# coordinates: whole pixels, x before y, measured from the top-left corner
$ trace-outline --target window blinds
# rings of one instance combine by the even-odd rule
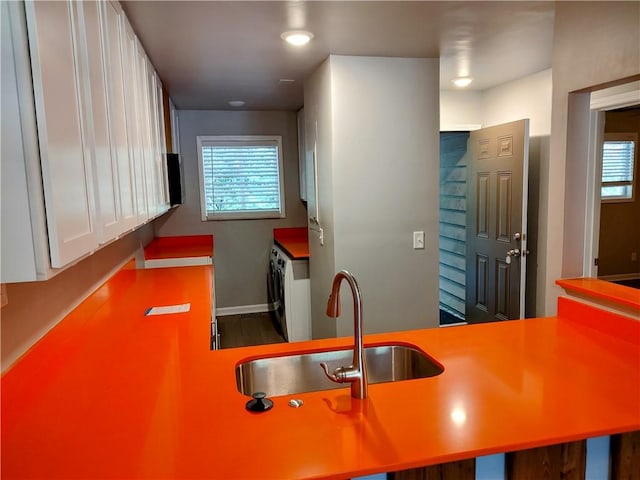
[[[202,156],[206,205],[206,212],[212,214],[228,212],[280,212],[280,178],[277,142],[266,142],[244,142],[236,144],[202,144]]]
[[[603,147],[602,178],[602,191],[601,195],[603,199],[613,199],[618,198],[623,199],[632,197],[633,172],[634,172],[635,141],[627,141],[617,140],[615,141],[605,141]]]

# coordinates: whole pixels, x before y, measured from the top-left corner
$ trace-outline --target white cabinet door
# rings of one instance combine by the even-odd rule
[[[8,283],[30,281],[49,278],[50,265],[38,149],[38,144],[26,26],[23,6],[16,2],[0,2],[0,44],[1,48],[0,103],[1,116],[0,127],[0,167],[1,193],[0,208],[0,268],[0,283]]]
[[[100,243],[105,243],[115,238],[124,231],[121,221],[117,168],[117,152],[112,152],[112,143],[110,139],[110,128],[108,115],[107,94],[104,58],[104,47],[101,32],[99,5],[95,2],[77,2],[77,7],[84,21],[86,38],[85,45],[87,71],[84,83],[90,107],[86,120],[86,129],[89,139],[89,151],[93,159],[94,182],[96,191],[97,223]]]
[[[83,98],[80,84],[79,59],[79,45],[82,35],[79,27],[77,12],[72,2],[26,2],[25,6],[32,66],[32,71],[45,201],[51,263],[52,267],[61,267],[94,250],[98,245],[98,237],[94,215],[95,210],[91,163],[83,121]]]
[[[158,142],[156,95],[156,78],[153,66],[145,55],[146,91],[146,100],[145,109],[147,116],[148,140],[149,138],[147,161],[146,165],[148,178],[147,187],[147,196],[150,212],[150,216],[154,217],[160,213],[160,180],[158,172],[159,147]]]
[[[169,119],[165,119],[164,112],[164,104],[163,87],[159,77],[156,72],[156,88],[158,116],[159,142],[160,163],[159,168],[160,176],[161,200],[161,212],[167,211],[170,207],[166,158],[167,149],[166,145],[165,122]]]
[[[99,3],[102,33],[104,39],[106,79],[108,106],[109,127],[111,135],[111,151],[112,157],[115,162],[118,182],[118,195],[120,207],[120,220],[124,231],[137,226],[136,200],[135,191],[134,166],[130,156],[127,132],[124,74],[123,50],[124,46],[123,18],[124,14],[118,2],[105,1]]]
[[[150,166],[153,176],[154,183],[153,196],[153,213],[157,216],[167,211],[169,207],[168,194],[168,189],[164,159],[165,155],[164,119],[162,103],[162,87],[158,76],[150,62],[147,65],[149,93],[149,100],[150,130],[152,142],[152,162]]]
[[[129,153],[134,166],[134,179],[137,220],[136,225],[143,224],[149,218],[146,202],[144,165],[144,158],[143,123],[140,119],[139,110],[139,104],[140,90],[138,80],[139,76],[138,71],[137,39],[134,32],[125,16],[122,16],[123,50],[124,77],[127,130],[129,142]]]
[[[152,150],[152,142],[150,124],[149,93],[148,76],[148,68],[146,54],[140,42],[136,39],[136,56],[138,99],[138,121],[140,128],[140,136],[143,144],[142,155],[142,166],[144,174],[144,182],[143,191],[149,219],[154,216],[155,180],[153,176],[152,161],[153,163]]]

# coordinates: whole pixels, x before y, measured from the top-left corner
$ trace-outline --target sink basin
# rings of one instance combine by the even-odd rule
[[[257,359],[239,364],[236,368],[236,380],[238,391],[249,396],[256,392],[264,392],[269,396],[278,396],[349,387],[349,383],[337,384],[326,378],[320,366],[320,362],[327,362],[330,371],[337,367],[351,365],[354,350],[348,349],[327,351]],[[403,345],[365,346],[365,352],[369,384],[400,381],[436,376],[443,372],[443,366],[418,349]]]

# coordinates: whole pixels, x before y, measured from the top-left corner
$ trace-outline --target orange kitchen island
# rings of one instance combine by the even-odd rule
[[[365,345],[392,343],[413,344],[444,365],[444,372],[436,377],[369,386],[369,399],[362,401],[352,399],[347,388],[272,398],[275,408],[259,415],[244,410],[248,398],[236,390],[235,365],[247,359],[305,351],[351,347],[351,337],[213,351],[209,349],[211,302],[211,265],[138,270],[122,269],[50,332],[2,377],[2,478],[157,478],[288,479],[341,478],[400,470],[610,434],[640,430],[640,323],[561,298],[558,317],[371,335],[365,336]],[[149,307],[190,303],[190,312],[145,317]],[[304,400],[301,409],[287,406],[291,397]]]

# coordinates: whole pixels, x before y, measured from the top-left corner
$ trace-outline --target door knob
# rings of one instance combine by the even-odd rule
[[[506,258],[505,260],[507,264],[510,264],[513,257],[517,257],[520,256],[521,253],[519,249],[512,249],[507,252]]]

